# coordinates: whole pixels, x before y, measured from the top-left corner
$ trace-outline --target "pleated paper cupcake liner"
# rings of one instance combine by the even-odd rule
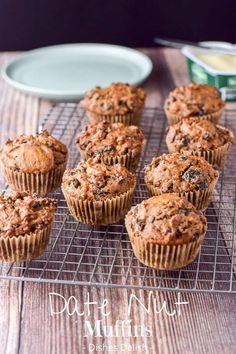
[[[19,171],[14,171],[13,169],[2,166],[2,170],[6,180],[12,190],[20,192],[28,192],[32,194],[44,195],[56,189],[61,185],[62,177],[66,167],[66,163],[64,163],[46,173],[27,173]]]
[[[70,212],[75,219],[80,222],[86,224],[90,224],[94,225],[99,224],[111,224],[117,222],[124,217],[131,206],[131,201],[135,186],[134,187],[122,195],[116,196],[111,199],[107,199],[102,201],[98,201],[80,200],[70,196],[62,186],[62,190],[66,200]]]
[[[195,150],[197,151],[186,150],[187,153],[191,153],[192,155],[199,156],[205,158],[209,163],[213,165],[214,168],[219,169],[223,167],[224,163],[229,151],[232,144],[230,141],[222,146],[217,148],[213,150],[205,151],[201,151]],[[169,153],[177,152],[174,147],[173,145],[166,140],[166,142],[168,149]],[[234,137],[232,132],[230,130],[231,138],[233,139]],[[184,149],[181,152],[185,153]],[[223,128],[221,127],[221,129],[225,129]]]
[[[112,115],[106,114],[108,115],[98,114],[90,111],[86,111],[86,114],[89,118],[91,123],[96,123],[104,121],[106,121],[110,123],[122,123],[128,126],[129,125],[134,125],[138,126],[139,124],[142,112],[142,110],[140,110],[140,111],[132,113],[128,113],[124,115]]]
[[[108,157],[110,156],[101,156],[102,161],[106,164],[109,165],[121,164],[122,165],[126,167],[130,172],[134,172],[137,170],[138,166],[141,156],[141,150],[139,154],[134,157],[133,157],[129,154],[124,155],[120,156]],[[91,157],[87,155],[83,150],[78,147],[81,157],[82,160],[86,161],[86,160]]]
[[[215,187],[218,180],[218,176],[217,178],[213,180],[210,184],[207,189],[202,189],[195,191],[184,192],[178,193],[172,193],[183,197],[184,197],[196,207],[196,209],[203,211],[207,208],[211,200],[212,195]],[[158,188],[150,184],[146,183],[148,189],[151,195],[155,196],[163,194],[163,193],[160,188]]]
[[[16,237],[17,236],[9,237],[0,237],[0,261],[9,262],[17,262],[30,260],[39,257],[45,250],[47,246],[50,236],[52,223],[41,230],[37,230],[29,234],[24,235]]]
[[[147,241],[142,239],[143,238],[133,236],[133,234],[129,224],[129,222],[126,218],[125,222],[135,256],[137,257],[140,262],[152,268],[163,270],[172,270],[185,267],[190,263],[194,261],[198,254],[205,235],[200,235],[198,240],[179,245],[163,245],[152,242]]]
[[[224,112],[224,108],[222,108],[222,109],[216,112],[200,116],[196,116],[197,119],[204,120],[208,120],[215,124],[218,124]],[[181,121],[183,117],[180,115],[173,114],[171,113],[166,109],[164,109],[167,118],[168,124],[169,125],[173,125]],[[193,118],[194,120],[194,117]]]

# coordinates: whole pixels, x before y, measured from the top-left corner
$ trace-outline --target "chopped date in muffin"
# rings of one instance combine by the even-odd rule
[[[207,227],[206,219],[203,214],[194,207],[187,199],[171,194],[165,194],[160,196],[156,196],[146,200],[132,208],[128,213],[126,217],[126,226],[128,223],[132,232],[132,236],[141,238],[145,241],[154,242],[160,244],[176,245],[194,241],[201,235],[205,234]]]
[[[233,143],[234,141],[233,134],[229,130],[222,127],[214,124],[207,120],[202,120],[196,119],[186,118],[179,122],[174,125],[170,126],[166,137],[166,141],[174,150],[179,152],[189,150],[207,151],[216,149],[222,146],[227,143]]]
[[[225,105],[224,101],[222,100],[218,91],[214,86],[210,86],[205,84],[190,83],[189,85],[183,86],[178,87],[171,91],[165,103],[165,109],[172,113],[172,114],[179,115],[183,118],[190,117],[202,117],[202,116],[220,111]]]
[[[92,89],[86,93],[84,98],[81,102],[81,106],[87,110],[92,111],[98,114],[126,114],[132,112],[136,112],[141,110],[144,104],[145,100],[145,93],[142,89],[123,83],[114,83],[109,86],[104,88],[96,87]]]
[[[201,189],[206,189],[213,181],[217,179],[219,174],[204,158],[188,154],[187,156],[180,153],[173,153],[171,154],[164,154],[153,159],[150,165],[147,166],[145,170],[145,180],[146,184],[157,188],[164,193],[172,192],[177,193],[193,191]]]
[[[140,155],[143,146],[144,136],[142,130],[136,126],[126,126],[121,123],[116,123],[100,122],[102,123],[89,124],[83,132],[79,136],[77,140],[78,147],[83,151],[89,156],[96,156],[101,155],[112,156],[122,156],[128,154],[128,153],[135,157]]]
[[[48,198],[43,198],[35,196],[31,196],[26,194],[19,194],[15,193],[14,195],[4,196],[0,196],[0,237],[10,237],[23,235],[31,233],[38,229],[43,229],[44,227],[52,222],[57,205],[56,201],[52,199]]]
[[[135,186],[136,181],[135,176],[122,165],[118,164],[111,166],[105,164],[101,162],[100,157],[91,158],[86,161],[82,162],[75,168],[70,170],[66,170],[63,177],[62,187],[72,196],[77,198],[89,200],[101,200],[104,198],[111,198],[115,195],[123,194]]]

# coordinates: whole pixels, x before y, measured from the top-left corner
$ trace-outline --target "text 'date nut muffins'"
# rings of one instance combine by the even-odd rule
[[[13,190],[21,192],[37,193],[35,194],[43,195],[59,187],[61,183],[62,177],[65,170],[68,157],[68,151],[65,145],[53,137],[49,135],[47,131],[43,131],[42,133],[35,136],[31,135],[22,135],[15,140],[8,140],[0,152],[0,163],[2,171],[8,183]]]
[[[185,198],[172,194],[164,194],[159,196],[155,196],[142,202],[131,209],[126,216],[125,223],[134,252],[137,258],[146,265],[158,269],[164,269],[169,270],[183,267],[192,262],[197,256],[206,232],[207,226],[206,220],[201,211],[197,211],[195,207]]]
[[[40,256],[45,250],[49,240],[51,230],[51,226],[53,221],[56,208],[56,203],[54,200],[47,198],[42,198],[26,195],[20,195],[16,194],[12,196],[0,196],[0,261],[13,262],[30,260]]]
[[[145,101],[145,93],[142,89],[123,83],[114,83],[109,86],[104,88],[96,87],[87,92],[84,98],[81,102],[81,106],[85,109],[86,113],[92,122],[96,122],[107,121],[111,123],[119,122],[123,123],[127,125],[138,125],[142,111]]]
[[[83,223],[88,224],[110,224],[119,221],[131,207],[131,199],[136,183],[135,176],[123,166],[119,164],[111,166],[102,163],[98,157],[80,163],[76,168],[65,171],[62,184],[62,190],[68,205],[70,211],[74,218]]]
[[[166,193],[172,193],[186,197],[198,210],[205,210],[210,202],[212,194],[219,176],[219,172],[214,169],[204,158],[188,154],[184,155],[180,153],[174,153],[170,154],[164,154],[158,157],[153,158],[152,163],[145,168],[145,181],[149,190],[152,195],[160,195]]]
[[[219,93],[216,87],[203,84],[190,83],[189,85],[183,86],[178,87],[171,91],[168,97],[165,102],[164,108],[168,121],[169,125],[171,125],[181,121],[182,118],[187,118],[189,117],[209,120],[216,124],[218,123],[223,113],[225,104],[221,98]]]
[[[198,120],[200,119],[192,120],[191,118],[187,118],[172,126],[170,126],[166,137],[166,141],[169,152],[180,152],[182,153],[189,152],[194,155],[202,156],[203,157],[216,168],[221,168],[227,155],[231,145],[234,140],[234,136],[231,131],[221,126],[215,125],[211,122],[206,120]]]
[[[77,139],[77,143],[82,159],[86,160],[90,157],[100,156],[101,159],[106,163],[112,165],[119,163],[127,167],[130,171],[134,171],[137,169],[144,143],[144,135],[140,128],[136,126],[126,126],[121,123],[115,123],[101,122],[99,123],[89,124]]]

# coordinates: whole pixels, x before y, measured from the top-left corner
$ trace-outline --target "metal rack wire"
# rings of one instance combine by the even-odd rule
[[[208,223],[208,231],[197,259],[190,265],[180,270],[172,271],[157,271],[142,265],[135,257],[125,229],[123,221],[112,225],[106,225],[90,226],[77,223],[69,213],[64,199],[59,189],[50,195],[58,200],[58,208],[53,226],[50,242],[44,254],[39,258],[28,262],[9,264],[0,264],[0,278],[29,281],[101,286],[167,290],[213,292],[236,292],[236,275],[235,271],[236,261],[235,229],[236,209],[235,205],[236,193],[236,166],[235,155],[236,149],[233,145],[231,152],[224,169],[221,173],[211,204],[206,212]],[[55,105],[42,122],[42,127],[47,129],[56,137],[66,143],[70,151],[70,166],[76,165],[80,159],[75,143],[75,138],[78,133],[88,121],[84,113],[76,104],[67,104]],[[149,196],[143,180],[143,168],[146,163],[150,162],[152,157],[166,152],[165,138],[166,121],[162,110],[148,108],[144,110],[141,124],[146,138],[146,144],[137,174],[138,182],[132,204],[136,204]],[[236,130],[235,116],[236,111],[229,110],[225,113],[223,124],[229,126],[231,130]]]

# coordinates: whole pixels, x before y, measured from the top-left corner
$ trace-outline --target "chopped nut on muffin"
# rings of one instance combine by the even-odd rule
[[[136,126],[126,126],[121,123],[114,123],[112,124],[104,121],[99,123],[89,124],[79,136],[77,140],[77,144],[83,159],[86,159],[90,157],[100,156],[105,162],[111,164],[120,163],[126,166],[129,170],[134,171],[137,167],[141,154],[144,142],[144,136],[142,130]]]
[[[122,122],[128,125],[133,124],[137,124],[142,110],[145,102],[145,92],[141,89],[130,85],[125,83],[114,83],[109,86],[104,88],[96,87],[92,89],[87,92],[84,98],[81,102],[81,106],[85,109],[88,115],[93,122],[98,121],[106,120],[110,122]]]
[[[68,158],[68,151],[66,146],[62,142],[51,136],[46,130],[41,133],[34,136],[32,135],[22,135],[14,140],[8,140],[0,152],[0,164],[4,175],[11,188],[19,192],[27,192],[40,194],[44,194],[60,186],[63,173],[65,169]]]
[[[172,126],[170,126],[166,137],[166,141],[169,152],[184,152],[188,151],[196,155],[202,156],[209,162],[217,167],[221,167],[229,149],[234,140],[233,133],[229,130],[218,125],[216,127],[211,121],[197,119],[193,120],[190,118],[186,118]]]
[[[79,221],[90,224],[111,223],[118,221],[123,217],[131,205],[131,199],[136,183],[135,176],[123,166],[119,164],[113,165],[112,166],[104,164],[99,157],[93,159],[91,158],[86,161],[80,162],[77,167],[69,170],[66,170],[63,177],[62,188],[63,192],[72,215]]]
[[[131,209],[126,216],[125,223],[135,255],[141,262],[151,267],[158,269],[174,269],[186,266],[196,258],[205,235],[207,227],[206,219],[203,214],[194,207],[186,198],[180,197],[174,194],[164,194],[162,195],[153,197],[142,202]]]
[[[198,209],[203,210],[208,206],[215,186],[219,176],[219,172],[214,169],[203,157],[196,156],[188,154],[173,153],[171,154],[164,154],[158,157],[153,158],[152,162],[145,168],[145,182],[152,195],[159,195],[165,193],[174,193],[179,195],[183,195]]]
[[[165,102],[164,108],[168,118],[170,125],[174,124],[179,121],[183,118],[192,117],[200,117],[203,119],[207,119],[217,123],[222,115],[225,104],[223,100],[221,99],[220,94],[216,87],[204,84],[189,83],[190,84],[183,86],[178,87],[171,91],[168,97]]]
[[[42,198],[35,196],[15,194],[14,195],[0,196],[0,260],[9,262],[27,260],[37,257],[42,254],[46,247],[49,239],[51,227],[54,217],[55,210],[57,205],[55,200],[47,198]]]

